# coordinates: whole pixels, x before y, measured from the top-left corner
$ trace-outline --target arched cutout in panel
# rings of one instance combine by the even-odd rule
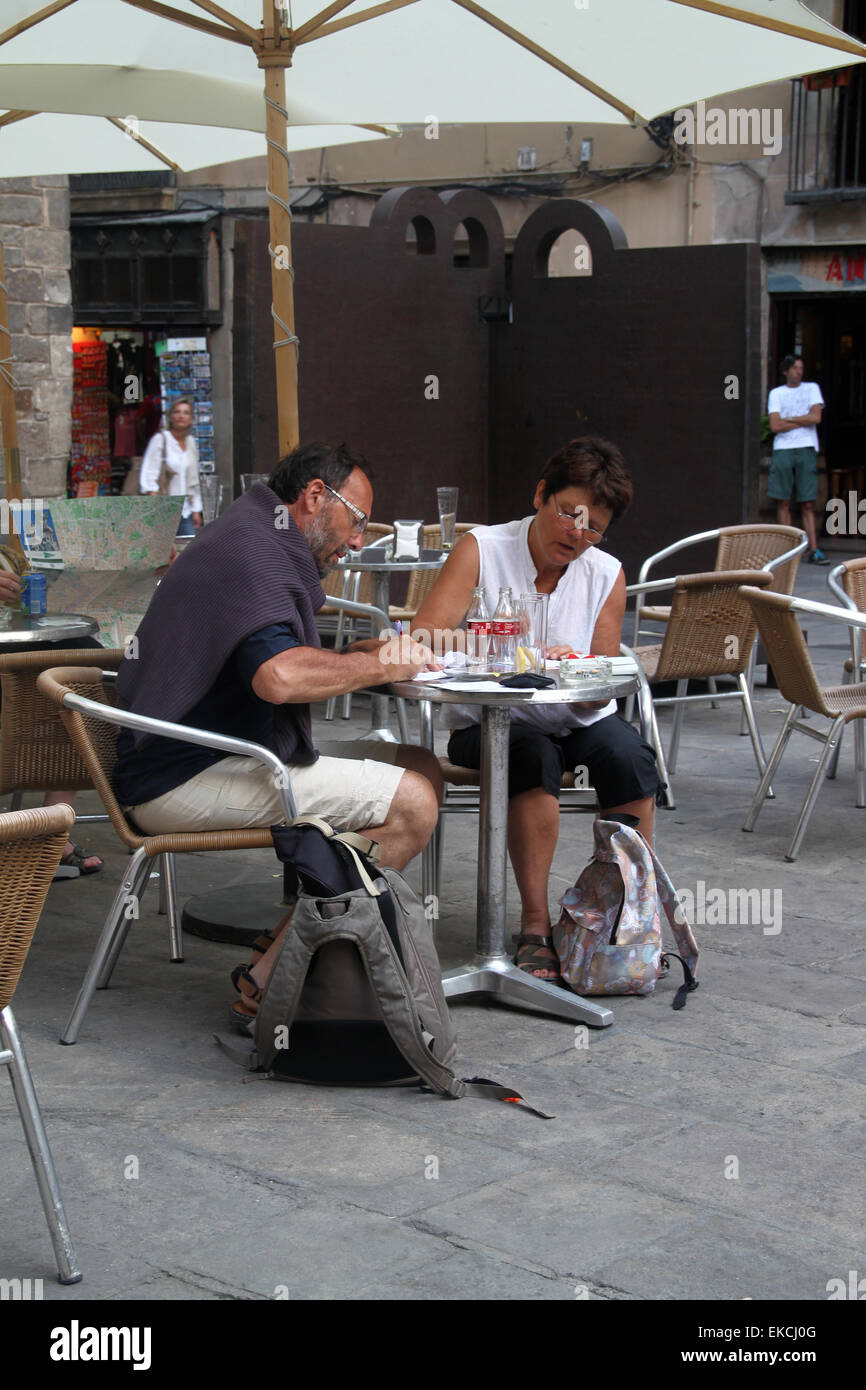
[[[592,275],[592,252],[587,240],[577,229],[569,228],[559,234],[550,246],[547,256],[546,273],[548,278],[579,277]],[[540,265],[536,272],[543,276],[546,270]]]
[[[453,249],[453,265],[457,268],[488,268],[490,261],[490,251],[487,230],[478,219],[470,216],[463,219],[455,230]]]
[[[407,224],[406,235],[406,250],[411,254],[416,253],[420,255],[436,255],[436,237],[434,225],[426,216],[417,215]]]

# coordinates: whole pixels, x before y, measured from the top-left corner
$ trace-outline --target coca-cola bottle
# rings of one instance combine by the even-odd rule
[[[492,619],[492,632],[490,669],[497,674],[506,674],[515,672],[515,651],[518,626],[512,599],[512,591],[510,587],[501,587],[499,594],[499,599]]]
[[[484,588],[479,586],[474,588],[472,602],[466,620],[466,648],[468,670],[480,673],[486,672],[488,667],[491,627]]]

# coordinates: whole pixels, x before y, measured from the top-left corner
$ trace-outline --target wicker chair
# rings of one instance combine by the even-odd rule
[[[650,556],[641,567],[636,588],[646,583],[653,566],[686,548],[717,539],[714,571],[752,570],[769,569],[774,575],[774,591],[792,594],[801,556],[808,544],[806,534],[798,528],[778,525],[741,525],[721,528],[689,536]],[[671,607],[638,603],[636,607],[632,646],[636,645],[641,635],[655,635],[641,628],[641,621],[668,622]]]
[[[70,741],[53,704],[37,690],[37,678],[41,671],[57,665],[59,661],[76,666],[118,670],[123,657],[122,649],[86,648],[9,654],[0,656],[0,684],[2,688],[2,736],[0,740],[0,795],[13,793],[12,810],[17,810],[24,791],[73,791],[91,789],[93,785],[81,756]]]
[[[72,807],[59,805],[0,814],[0,1063],[8,1068],[54,1249],[60,1284],[74,1284],[81,1280],[48,1139],[11,1004],[49,888],[75,818]]]
[[[56,666],[61,659],[70,666],[100,668],[106,672],[118,670],[123,657],[122,649],[86,648],[0,655],[0,682],[2,686],[2,736],[0,740],[0,794],[12,793],[11,810],[19,809],[24,791],[64,791],[93,790],[93,783],[81,756],[69,739],[54,704],[37,689],[37,679],[41,671]],[[167,855],[160,860],[159,885],[159,913],[169,917],[171,959],[177,963],[183,960],[177,912],[176,882],[173,856]],[[110,819],[104,814],[76,816],[77,824]],[[106,697],[114,704],[111,686],[106,684]]]
[[[828,586],[843,606],[853,611],[866,612],[866,556],[837,566],[828,573]],[[852,627],[850,631],[851,655],[843,664],[842,684],[849,684],[856,680],[866,681],[866,641],[862,630]],[[827,777],[833,779],[836,775],[844,729],[840,729],[836,745],[828,766]]]
[[[720,528],[690,536],[650,556],[641,567],[637,585],[628,592],[651,591],[653,586],[648,578],[651,568],[659,562],[691,546],[716,540],[717,547],[714,571],[765,569],[774,575],[774,591],[792,594],[801,557],[809,545],[805,532],[797,528],[772,524],[750,524]],[[650,629],[640,627],[642,622],[666,623],[670,615],[670,606],[636,602],[632,645],[637,643],[640,636],[659,636]],[[756,640],[753,646],[746,676],[751,696],[753,688],[757,649]],[[741,736],[748,731],[744,709],[740,727]],[[627,705],[627,717],[632,718],[632,700]],[[715,693],[715,678],[710,677],[709,688]],[[661,588],[666,581],[658,581]]]
[[[662,780],[667,784],[666,801],[671,810],[675,806],[669,775],[675,771],[683,714],[687,703],[736,699],[742,701],[759,774],[764,772],[765,757],[753,711],[747,676],[757,626],[750,608],[739,596],[739,588],[748,581],[762,588],[771,585],[773,576],[765,571],[710,572],[667,580],[667,587],[674,587],[674,597],[662,642],[620,650],[636,658],[648,686],[667,681],[677,681],[677,695],[651,699],[651,731]],[[687,695],[689,679],[707,680],[722,675],[734,677],[738,688],[732,691]],[[657,706],[672,704],[675,708],[669,755],[666,760],[655,715]],[[636,585],[630,591],[640,590],[643,586]]]
[[[274,753],[256,744],[136,715],[108,705],[101,672],[90,668],[61,667],[43,671],[37,681],[39,691],[57,707],[69,736],[80,754],[117,834],[132,853],[109,912],[61,1041],[72,1045],[96,988],[106,988],[148,882],[150,862],[160,855],[273,847],[269,827],[231,830],[144,834],[126,817],[114,794],[110,779],[115,759],[118,726],[155,733],[229,753],[257,759],[273,771],[280,787],[287,819],[295,814],[289,773]]]
[[[826,768],[846,723],[855,722],[855,762],[858,808],[866,804],[866,681],[836,686],[823,686],[819,683],[797,617],[798,612],[814,612],[841,624],[850,624],[850,610],[839,610],[746,586],[741,589],[741,595],[750,605],[755,613],[762,640],[772,663],[782,695],[791,705],[742,829],[752,831],[762,808],[767,789],[777,770],[791,734],[795,729],[824,744],[815,771],[803,804],[792,841],[785,857],[789,863],[795,860],[814,808]],[[801,707],[832,720],[830,729],[824,734],[796,719]],[[866,612],[857,612],[859,630],[866,628]]]

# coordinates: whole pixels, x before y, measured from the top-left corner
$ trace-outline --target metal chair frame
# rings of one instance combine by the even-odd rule
[[[807,702],[791,703],[743,827],[746,832],[753,831],[770,782],[777,770],[791,735],[795,730],[824,744],[798,819],[794,835],[785,858],[787,862],[795,862],[811,817],[828,763],[837,750],[840,736],[846,722],[855,721],[855,766],[858,808],[866,807],[866,714],[834,712],[834,692],[845,688],[820,686],[804,639],[800,633],[799,651],[795,654],[807,681],[817,691],[817,697]],[[776,610],[784,601],[786,614],[813,614],[860,631],[866,630],[866,613],[849,609],[843,611],[836,607],[808,600],[762,593],[744,585],[741,595],[752,604],[761,623],[761,601],[774,600]],[[804,707],[831,720],[830,729],[824,734],[799,720],[797,716]],[[864,711],[866,711],[866,683],[856,683],[851,692],[862,691]]]
[[[109,911],[60,1042],[73,1045],[96,988],[107,987],[134,917],[126,915],[130,901],[141,902],[149,880],[150,860],[158,854],[166,854],[165,840],[172,841],[172,853],[194,852],[208,849],[265,848],[273,844],[268,829],[185,832],[180,831],[149,835],[133,831],[112,793],[113,805],[106,802],[104,793],[94,778],[113,824],[119,816],[128,833],[123,837],[133,850]],[[135,714],[97,702],[66,689],[66,682],[86,672],[72,668],[56,668],[43,673],[39,680],[56,681],[62,691],[59,701],[62,710],[123,728],[169,737],[235,755],[253,758],[272,771],[287,820],[296,815],[289,771],[274,753],[260,745],[214,733]],[[167,876],[166,889],[171,901],[169,928],[173,962],[184,959],[173,873]],[[87,757],[77,738],[87,739],[90,759],[99,761],[86,732],[64,719],[71,736]],[[220,837],[240,839],[240,843],[219,843]],[[52,694],[50,686],[46,685],[43,693]]]
[[[122,811],[111,792],[111,804],[105,803],[113,824],[119,817],[127,827],[130,847],[135,847],[109,911],[74,1005],[60,1039],[62,1043],[73,1045],[96,988],[107,988],[133,919],[125,914],[131,898],[140,903],[147,885],[150,859],[166,850],[163,842],[170,841],[173,854],[237,848],[272,848],[272,840],[269,828],[187,832],[164,832],[158,835],[133,834]],[[64,688],[66,682],[76,677],[75,668],[57,668],[42,674],[59,686],[62,715],[73,740],[87,739],[90,758],[99,763],[85,730],[65,716],[87,716],[112,725],[160,735],[231,754],[253,758],[272,771],[287,822],[295,817],[296,809],[289,770],[273,751],[252,742],[140,715],[101,704]],[[432,892],[436,850],[430,844],[423,850],[421,866],[423,893]],[[176,907],[168,914],[173,960],[182,960],[182,944]],[[176,895],[172,874],[169,891]]]
[[[735,540],[752,535],[799,537],[796,544],[778,556],[769,558],[760,568],[773,573],[790,566],[779,592],[792,593],[799,564],[799,557],[808,547],[808,540],[803,529],[772,524],[745,524],[719,528],[686,537],[647,558],[640,569],[637,584],[627,591],[637,593],[647,580],[651,568],[657,563],[692,546],[714,540],[718,542],[715,570],[750,567],[749,566],[728,564],[723,554],[724,542],[729,537]],[[634,625],[631,646],[635,647],[640,636],[659,636],[650,629],[640,627],[641,617],[662,624],[668,622],[670,608],[647,609],[638,601],[635,605]],[[751,698],[754,687],[754,675],[757,647],[757,637],[750,656],[746,678]],[[744,708],[740,729],[741,736],[749,732]],[[711,692],[716,695],[716,678],[710,678],[708,684]],[[630,700],[627,709],[627,717],[631,719],[633,706]],[[652,591],[648,585],[642,592]]]
[[[661,777],[666,786],[665,799],[668,810],[676,808],[670,776],[675,772],[684,713],[686,704],[709,703],[715,706],[718,701],[735,699],[741,701],[759,775],[763,774],[766,758],[753,710],[748,673],[753,670],[755,639],[751,640],[748,659],[739,671],[728,673],[721,669],[714,676],[696,671],[693,676],[680,676],[677,680],[677,692],[675,696],[653,697],[650,688],[655,679],[665,680],[664,673],[650,680],[643,670],[640,656],[641,648],[633,649],[621,643],[620,651],[637,661],[639,673],[639,691],[645,699],[647,689],[653,708],[649,726]],[[765,576],[768,584],[772,575],[766,570],[748,571],[711,571],[701,575],[687,575],[672,579],[648,581],[627,587],[627,595],[661,591],[679,586],[681,591],[697,587],[702,582],[707,587],[744,575]],[[706,694],[687,694],[689,679],[706,679],[709,686],[718,676],[732,674],[737,686],[735,690],[721,692],[711,687]],[[665,705],[674,705],[674,718],[668,755],[664,753],[655,713],[656,708]],[[660,666],[665,657],[670,627],[663,638]],[[724,663],[721,659],[718,665],[723,669]],[[773,795],[771,787],[768,794]]]
[[[59,1283],[66,1285],[78,1283],[82,1278],[66,1216],[59,1183],[39,1103],[11,1003],[36,924],[32,919],[35,904],[31,902],[22,906],[21,940],[12,942],[11,958],[4,959],[4,975],[13,977],[10,986],[4,986],[2,997],[5,1002],[0,1010],[0,1065],[8,1070],[55,1255]],[[0,849],[14,842],[18,858],[17,870],[23,894],[32,886],[40,913],[54,871],[75,818],[73,809],[64,803],[52,806],[0,814],[3,837]],[[18,924],[14,909],[3,920],[3,938],[14,932]],[[37,857],[40,850],[44,851],[40,863]]]
[[[866,597],[861,609],[850,590],[856,586],[866,595],[866,557],[847,562],[834,567],[829,573],[827,579],[828,587],[844,608],[854,612],[866,610]],[[861,682],[866,681],[866,643],[861,632],[854,627],[850,628],[851,655],[843,664],[842,684],[854,683],[856,677]],[[827,777],[832,780],[836,775],[844,730],[842,728],[828,767]]]

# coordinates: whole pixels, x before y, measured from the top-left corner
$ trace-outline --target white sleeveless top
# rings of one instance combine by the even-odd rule
[[[548,642],[550,646],[565,645],[582,653],[589,653],[597,620],[621,569],[620,562],[597,546],[590,546],[577,558],[568,564],[548,601]],[[529,548],[528,535],[534,515],[498,526],[475,528],[472,532],[479,549],[480,564],[478,584],[484,588],[489,611],[494,612],[501,586],[510,586],[515,604],[522,593],[535,593],[537,571]],[[616,712],[616,702],[612,701],[600,709],[578,710],[567,704],[510,707],[512,721],[533,725],[552,735],[565,735],[576,727],[587,726]],[[480,706],[447,704],[441,707],[444,725],[452,730],[480,722]]]

